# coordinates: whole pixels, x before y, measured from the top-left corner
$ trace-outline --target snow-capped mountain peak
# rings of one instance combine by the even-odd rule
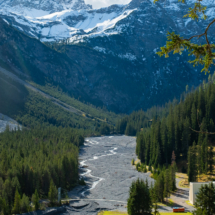
[[[191,20],[182,18],[186,13],[189,7],[193,6],[194,0],[187,0],[185,4],[179,3],[178,0],[161,0],[155,5],[152,0],[133,0],[127,5],[113,5],[109,7],[93,10],[91,6],[85,4],[84,0],[48,0],[0,0],[0,15],[9,23],[18,29],[25,32],[29,35],[39,39],[44,42],[49,42],[58,41],[66,39],[71,42],[76,43],[81,42],[90,38],[107,36],[121,34],[123,30],[130,31],[133,27],[130,23],[130,18],[132,21],[132,14],[136,14],[138,23],[142,25],[143,29],[147,25],[147,21],[142,21],[143,17],[152,16],[161,16],[163,20],[167,16],[171,16],[173,20],[182,31],[184,31],[184,29]],[[206,14],[209,18],[213,18],[215,15],[215,0],[203,0],[202,3],[208,7]],[[153,25],[156,23],[150,23]]]
[[[37,17],[46,15],[55,12],[59,12],[65,10],[79,10],[84,9],[89,10],[87,9],[92,9],[92,6],[90,5],[85,4],[84,0],[48,0],[50,1],[44,0],[14,0],[12,1],[8,0],[0,0],[0,7],[6,11],[25,16],[33,17]]]

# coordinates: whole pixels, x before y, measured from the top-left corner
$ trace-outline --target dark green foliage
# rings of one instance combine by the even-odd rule
[[[188,181],[191,182],[196,182],[198,173],[197,164],[197,155],[196,157],[197,152],[197,148],[195,144],[195,141],[193,145],[193,146],[189,148],[188,153]]]
[[[187,171],[185,167],[183,165],[182,167],[182,173],[187,173]]]
[[[129,116],[126,116],[121,119],[117,121],[116,128],[116,132],[120,134],[125,134],[129,136],[133,136],[139,133],[140,131],[150,127],[151,126],[153,117],[157,118],[157,116],[164,117],[168,115],[170,105],[171,105],[175,106],[177,102],[174,98],[173,103],[167,102],[164,106],[160,107],[155,106],[149,109],[145,112],[141,110],[136,112],[131,113]]]
[[[99,130],[101,131],[99,132],[103,135],[107,135],[110,134],[110,127],[106,124],[102,124]]]
[[[214,159],[213,156],[213,148],[214,147],[210,146],[208,155],[208,159],[209,169],[210,174],[214,173],[213,172]]]
[[[199,214],[206,215],[214,215],[215,213],[215,200],[214,202],[215,196],[215,188],[212,182],[208,185],[204,185],[200,188],[198,193],[196,197],[195,204],[196,211],[195,209],[194,214],[195,215],[201,215]]]
[[[79,179],[79,185],[83,186],[87,185],[86,184],[83,177],[82,177],[80,181]]]
[[[155,202],[160,201],[158,202],[163,202],[164,200],[164,198],[168,198],[169,197],[171,192],[176,190],[176,175],[175,177],[176,170],[174,165],[170,166],[168,167],[170,168],[165,169],[165,166],[161,172],[158,168],[158,170],[154,170],[153,178],[157,180],[156,181],[153,188],[150,188],[154,190],[152,192],[153,194],[153,198]]]
[[[148,182],[147,181],[145,182],[142,180],[138,179],[137,181],[132,182],[129,193],[129,197],[127,206],[127,210],[129,215],[147,215],[151,214],[152,210],[152,202],[150,194],[150,190],[148,186]]]
[[[54,184],[53,180],[51,180],[48,194],[48,197],[50,201],[51,205],[54,205],[55,201],[56,203],[57,198],[57,194],[58,194],[56,186]]]
[[[112,124],[116,124],[117,119],[121,118],[121,116],[120,114],[116,114],[112,112],[107,110],[105,107],[101,108],[100,107],[96,107],[89,103],[86,104],[78,100],[66,93],[58,86],[57,87],[52,84],[48,83],[47,82],[45,86],[34,83],[30,83],[34,86],[52,96],[60,100],[65,103],[74,107],[78,110],[84,112],[88,118],[94,119],[100,121],[105,121],[108,123]]]
[[[44,128],[36,128],[31,130],[27,130],[12,132],[7,131],[1,134],[0,135],[0,203],[3,207],[0,207],[0,213],[9,214],[13,208],[13,213],[28,212],[29,208],[28,207],[29,198],[34,193],[32,200],[36,210],[39,210],[39,196],[42,198],[47,198],[49,189],[54,187],[61,187],[64,189],[70,189],[77,183],[79,178],[78,173],[78,147],[82,145],[84,141],[81,131],[75,130],[70,128],[52,127],[48,127]],[[54,191],[56,189],[52,189],[51,196],[51,201],[53,201]],[[39,190],[39,195],[38,192],[34,190]]]
[[[41,126],[51,126],[49,125],[76,128],[80,129],[80,128],[85,130],[86,135],[98,135],[102,133],[109,134],[111,129],[113,130],[111,125],[114,125],[120,116],[106,110],[99,108],[94,107],[89,104],[85,104],[75,99],[70,97],[61,91],[51,85],[41,86],[36,84],[32,82],[31,84],[66,103],[66,104],[74,106],[77,110],[77,114],[71,112],[64,109],[64,105],[60,106],[55,104],[53,100],[45,97],[40,94],[33,91],[5,76],[0,73],[0,101],[5,101],[0,104],[0,112],[14,119],[24,126],[30,128]]]
[[[12,118],[16,119],[19,123],[27,127],[32,128],[37,127],[41,125],[46,126],[52,125],[57,126],[67,127],[71,127],[80,129],[80,128],[85,130],[88,135],[92,134],[93,130],[92,128],[96,126],[98,123],[100,126],[100,123],[91,119],[86,118],[81,115],[79,115],[69,112],[54,104],[51,100],[47,99],[40,95],[31,91],[29,91],[29,95],[26,99],[24,106],[24,109],[22,110],[15,116],[12,115]],[[94,132],[94,133],[99,134],[99,130]],[[4,112],[1,113],[5,113],[5,110]]]
[[[173,103],[169,107],[169,112],[166,116],[162,115],[154,117],[150,128],[144,128],[137,136],[136,154],[137,154],[142,163],[150,164],[156,168],[157,168],[158,164],[171,164],[171,157],[173,150],[176,156],[176,163],[180,160],[195,159],[188,156],[189,147],[192,146],[194,141],[195,141],[197,145],[195,155],[199,157],[194,161],[197,166],[198,173],[207,173],[208,169],[212,168],[213,159],[212,158],[212,152],[210,152],[208,147],[209,143],[215,141],[215,135],[207,135],[203,132],[214,132],[215,112],[215,86],[214,82],[215,78],[215,74],[209,79],[213,80],[208,83],[199,87],[194,91],[187,93],[184,99],[181,99],[180,103]],[[201,131],[201,134],[192,130]]]
[[[16,189],[14,201],[13,212],[15,214],[20,214],[21,210],[21,202],[20,195],[17,189]]]
[[[143,111],[137,111],[139,112],[134,112],[129,116],[127,116],[117,122],[116,128],[116,132],[121,134],[125,134],[131,136],[135,136],[137,132],[139,132],[141,128],[144,128],[148,126],[148,122],[149,120],[145,112]]]
[[[24,213],[29,212],[30,208],[30,204],[29,199],[25,194],[23,194],[20,204],[20,209],[21,213]]]

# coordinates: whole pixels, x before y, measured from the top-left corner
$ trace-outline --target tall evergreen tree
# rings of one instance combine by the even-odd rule
[[[13,213],[16,214],[20,214],[21,210],[20,209],[21,200],[20,195],[17,189],[16,189],[14,201]]]
[[[188,181],[191,182],[195,182],[197,180],[197,176],[198,172],[197,173],[196,158],[196,148],[195,141],[193,145],[193,146],[189,148],[188,155]]]
[[[52,205],[56,200],[57,198],[57,189],[55,185],[54,184],[53,180],[51,180],[48,194],[49,199]]]
[[[132,184],[130,188],[129,195],[127,210],[129,215],[139,215],[141,214],[150,215],[152,210],[152,202],[149,188],[147,182],[141,181],[143,180],[138,179],[137,181],[132,182]]]
[[[209,148],[208,157],[209,172],[212,176],[213,171],[214,161],[213,149],[212,144]]]

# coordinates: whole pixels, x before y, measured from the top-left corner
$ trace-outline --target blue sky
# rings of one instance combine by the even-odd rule
[[[98,8],[105,7],[109,6],[113,4],[126,4],[130,2],[132,0],[86,0],[84,1],[88,4],[90,4],[94,7],[92,8]]]

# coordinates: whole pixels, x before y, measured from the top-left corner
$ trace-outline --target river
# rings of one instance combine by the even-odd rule
[[[83,215],[88,214],[96,214],[102,210],[113,210],[126,211],[127,200],[129,195],[129,188],[132,182],[138,178],[148,180],[149,184],[154,180],[149,177],[149,174],[145,173],[145,174],[137,172],[131,164],[132,158],[136,158],[135,152],[136,140],[134,137],[120,136],[105,136],[103,137],[96,137],[86,138],[84,146],[81,147],[80,152],[79,161],[80,165],[79,169],[81,178],[83,177],[87,185],[85,186],[78,186],[69,193],[69,198],[73,199],[66,211],[65,214]]]

